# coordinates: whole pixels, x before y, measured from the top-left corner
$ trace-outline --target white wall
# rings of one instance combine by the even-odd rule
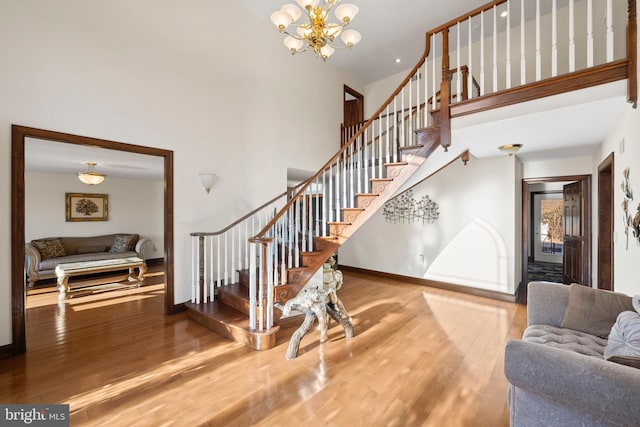
[[[467,166],[457,161],[412,190],[416,200],[427,194],[439,205],[440,217],[436,223],[427,225],[417,224],[393,224],[385,221],[382,211],[378,211],[356,234],[339,249],[339,264],[414,277],[423,278],[513,294],[519,279],[519,264],[515,249],[519,239],[515,212],[521,190],[518,183],[520,165],[516,157],[501,156],[485,159],[472,158]]]
[[[536,161],[525,162],[523,165],[523,178],[542,178],[573,175],[589,175],[593,173],[593,156],[580,156],[582,157],[571,158],[551,159]]]
[[[634,237],[630,228],[628,250],[626,246],[626,239],[624,229],[622,203],[623,197],[620,185],[623,181],[623,170],[628,167],[630,171],[629,183],[634,194],[634,198],[629,207],[629,214],[633,217],[637,212],[640,202],[640,110],[629,107],[603,143],[601,149],[594,159],[593,167],[597,172],[597,167],[610,153],[614,152],[614,214],[613,218],[614,232],[614,290],[631,295],[640,294],[640,281],[638,277],[638,261],[640,257],[640,242]],[[597,202],[593,207],[594,227],[593,251],[594,257],[593,265],[597,266],[598,216]],[[597,200],[597,173],[593,176],[596,183],[594,190],[594,200]],[[594,266],[594,287],[597,283],[597,267]],[[620,150],[621,140],[624,140],[624,150]]]
[[[219,2],[154,0],[87,2],[83,0],[25,0],[0,3],[0,100],[0,327],[0,346],[11,342],[10,238],[11,234],[10,205],[10,125],[16,124],[171,150],[174,151],[175,304],[189,299],[190,261],[190,232],[217,230],[285,189],[287,166],[316,171],[339,148],[339,127],[344,83],[361,92],[363,85],[309,54],[291,56],[282,45],[282,38],[269,21],[252,15],[234,1]],[[215,173],[218,179],[209,196],[203,191],[196,174],[204,169]]]
[[[164,258],[164,181],[120,179],[109,177],[100,185],[90,187],[80,182],[75,175],[68,175],[49,173],[27,172],[25,176],[25,235],[26,241],[39,238],[58,237],[95,236],[116,233],[136,233],[153,241],[153,248],[146,253],[147,258]],[[66,222],[65,209],[65,193],[95,193],[108,195],[108,221]]]

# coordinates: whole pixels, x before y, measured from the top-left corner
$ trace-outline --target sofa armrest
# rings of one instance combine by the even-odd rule
[[[514,386],[556,402],[572,407],[579,411],[591,414],[601,419],[607,419],[625,426],[630,420],[640,420],[640,370],[601,359],[539,344],[517,340],[508,341],[505,351],[505,374],[509,382]]]
[[[29,287],[32,287],[38,279],[39,277],[38,273],[41,260],[41,255],[36,247],[29,243],[25,243],[25,251],[26,267],[28,278],[28,283]]]
[[[147,256],[152,249],[152,242],[149,238],[140,237],[135,247],[135,252],[137,252],[140,258],[146,260]]]
[[[558,283],[546,282],[529,282],[527,290],[527,315],[528,325],[547,325],[561,327],[564,319],[564,315],[569,302],[569,286]]]

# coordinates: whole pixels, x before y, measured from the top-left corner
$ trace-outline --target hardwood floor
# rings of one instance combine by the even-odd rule
[[[316,329],[303,338],[297,359],[285,361],[288,339],[295,328],[283,330],[274,349],[259,353],[217,336],[185,318],[185,313],[164,317],[162,276],[157,274],[146,287],[73,298],[59,305],[55,293],[40,293],[28,297],[26,355],[0,361],[0,403],[69,403],[72,425],[147,426],[175,425],[238,426],[507,426],[509,422],[503,366],[503,348],[508,339],[520,337],[526,322],[525,306],[354,273],[345,273],[345,284],[339,293],[353,319],[356,335],[352,340],[345,340],[341,328],[333,322],[328,341],[320,346]]]

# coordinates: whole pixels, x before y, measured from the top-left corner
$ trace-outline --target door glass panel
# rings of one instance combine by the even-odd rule
[[[556,255],[561,255],[563,251],[563,203],[562,199],[543,199],[541,202],[541,215],[540,227],[541,251],[543,254]]]

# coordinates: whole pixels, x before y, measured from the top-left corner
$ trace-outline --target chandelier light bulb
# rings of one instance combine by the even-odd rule
[[[346,24],[352,20],[356,16],[359,11],[358,6],[351,4],[342,4],[335,9],[335,14],[338,20]]]
[[[286,13],[291,16],[292,20],[291,22],[294,23],[298,21],[301,17],[302,15],[302,11],[296,6],[292,4],[286,4],[281,7],[280,11]]]
[[[342,32],[341,37],[342,40],[346,46],[350,48],[360,42],[361,38],[361,34],[357,31],[355,30],[349,29]]]
[[[317,6],[320,0],[296,0],[296,4],[297,3],[303,8],[308,10],[313,8]]]
[[[280,10],[272,13],[271,16],[271,21],[280,31],[284,31],[287,27],[289,25],[293,22],[292,16],[287,13]]]
[[[290,50],[292,54],[294,54],[302,48],[304,44],[304,41],[302,40],[297,39],[291,36],[287,36],[283,41],[284,45]]]
[[[335,49],[328,44],[325,44],[320,50],[321,55],[323,59],[324,60],[325,60],[331,56],[335,51]]]

